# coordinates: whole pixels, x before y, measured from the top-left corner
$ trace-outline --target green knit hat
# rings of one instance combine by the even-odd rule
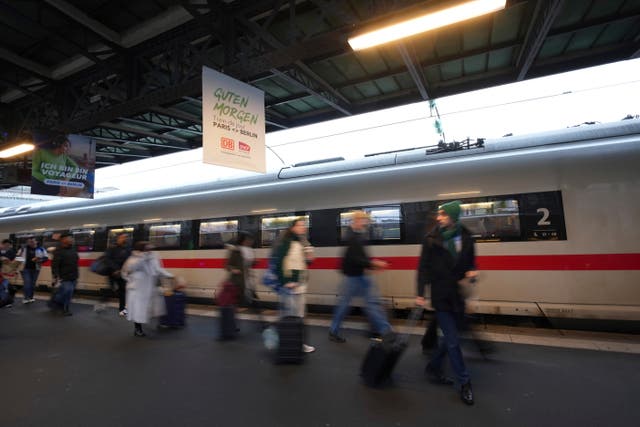
[[[437,210],[443,210],[451,219],[456,224],[459,220],[461,209],[461,201],[455,200],[457,201],[452,201],[439,206]]]

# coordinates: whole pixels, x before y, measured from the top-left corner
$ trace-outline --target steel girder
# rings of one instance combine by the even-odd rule
[[[201,90],[201,66],[206,65],[220,70],[234,77],[245,81],[270,74],[271,70],[280,69],[309,93],[313,93],[344,114],[350,114],[348,100],[308,68],[303,61],[349,51],[346,41],[346,32],[357,18],[341,1],[316,0],[311,2],[322,10],[317,19],[324,19],[324,14],[339,14],[345,27],[285,44],[271,36],[265,28],[276,18],[282,19],[281,11],[290,7],[292,2],[262,0],[240,8],[233,3],[209,2],[210,11],[205,14],[199,13],[202,8],[185,1],[181,2],[195,17],[193,21],[139,45],[103,60],[97,57],[86,56],[100,64],[52,84],[14,103],[16,114],[22,121],[13,128],[53,128],[68,132],[77,132],[116,118],[143,113],[153,107],[169,104],[185,96],[198,96]],[[420,3],[413,1],[370,1],[369,9],[380,11]],[[279,127],[290,126],[273,110],[270,122]],[[287,13],[290,28],[296,28],[295,13]],[[225,30],[236,34],[235,38],[224,37]],[[257,24],[258,19],[264,21],[263,27]],[[58,6],[65,2],[56,1]]]

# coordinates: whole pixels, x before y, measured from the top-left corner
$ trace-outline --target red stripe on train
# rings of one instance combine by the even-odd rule
[[[495,270],[499,271],[510,270],[534,270],[551,271],[574,270],[640,270],[640,254],[585,254],[583,255],[512,255],[478,256],[476,259],[479,270]],[[194,259],[162,259],[165,268],[212,269],[219,269],[224,268],[226,260],[222,258],[198,258]],[[418,263],[419,257],[381,257],[391,264],[388,270],[416,270]],[[311,265],[309,269],[320,270],[340,270],[341,259],[336,257],[317,258]],[[259,259],[256,268],[267,268],[267,259]],[[80,259],[80,266],[89,267],[93,260],[87,259]]]

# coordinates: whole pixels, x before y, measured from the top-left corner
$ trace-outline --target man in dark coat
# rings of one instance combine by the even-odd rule
[[[421,306],[425,305],[424,292],[426,284],[431,284],[431,301],[439,325],[443,332],[444,338],[426,368],[426,373],[432,381],[443,384],[452,384],[453,380],[443,375],[442,366],[445,355],[449,355],[450,363],[456,375],[461,392],[461,399],[467,404],[474,404],[470,376],[465,366],[459,343],[458,331],[465,312],[464,299],[459,289],[465,281],[476,280],[474,243],[468,230],[459,221],[461,202],[455,201],[441,205],[438,209],[437,220],[439,226],[430,233],[423,245],[418,272],[418,288],[416,303]]]
[[[79,275],[78,265],[79,257],[73,245],[73,238],[71,234],[66,233],[61,235],[60,240],[60,246],[55,250],[51,268],[54,282],[60,282],[60,289],[54,296],[52,302],[61,307],[65,316],[72,316],[69,308]]]
[[[121,269],[127,259],[131,254],[132,250],[129,244],[129,238],[127,233],[120,233],[117,237],[115,246],[108,248],[104,256],[109,260],[110,266],[113,270],[109,277],[110,288],[117,293],[119,300],[119,312],[120,316],[127,316],[125,299],[126,291],[126,282],[121,275]]]
[[[353,297],[363,296],[365,304],[364,308],[375,334],[382,335],[390,331],[391,327],[380,304],[379,294],[371,277],[367,274],[367,270],[384,270],[388,265],[385,260],[372,259],[368,256],[364,246],[366,233],[369,225],[369,215],[363,211],[354,211],[353,215],[342,261],[342,271],[345,277],[342,287],[340,299],[334,310],[333,318],[329,332],[329,340],[340,343],[346,342],[345,338],[339,333],[341,324],[350,309],[349,303]]]

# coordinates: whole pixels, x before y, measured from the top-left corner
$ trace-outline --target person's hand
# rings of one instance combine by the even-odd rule
[[[289,289],[292,289],[296,287],[298,285],[294,282],[291,282],[286,284],[283,286]]]
[[[239,269],[232,269],[231,272],[233,274],[240,274],[243,272]]]
[[[465,273],[465,278],[461,281],[468,282],[469,284],[473,284],[477,281],[478,273],[476,270],[470,270]]]
[[[375,259],[371,261],[371,266],[375,269],[386,269],[389,265],[389,263],[383,260]]]
[[[425,303],[425,298],[420,296],[417,296],[415,302],[417,306],[424,307]]]

